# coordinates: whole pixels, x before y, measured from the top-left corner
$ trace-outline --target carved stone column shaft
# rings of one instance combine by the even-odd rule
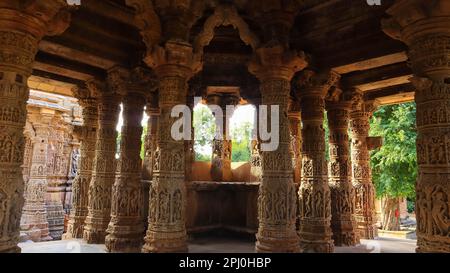
[[[149,206],[148,227],[145,238],[145,242],[142,252],[184,252],[188,251],[185,219],[186,199],[185,170],[186,172],[185,145],[185,140],[175,140],[171,133],[172,127],[177,118],[171,117],[172,108],[179,104],[186,104],[186,99],[188,88],[188,81],[200,66],[198,56],[194,54],[192,47],[186,43],[167,41],[164,47],[156,47],[152,54],[146,58],[146,63],[154,68],[159,80],[159,102],[160,114],[158,124],[157,148],[154,156],[153,177],[149,195]]]
[[[351,148],[352,176],[352,181],[354,189],[355,199],[355,214],[358,232],[360,238],[369,239],[374,239],[377,235],[376,219],[375,200],[375,189],[372,180],[370,164],[370,157],[368,144],[370,124],[369,123],[369,118],[372,113],[370,110],[366,110],[364,103],[361,109],[353,110],[350,114]]]
[[[100,96],[98,107],[98,129],[95,154],[92,177],[89,186],[88,194],[89,198],[89,209],[85,224],[83,238],[89,243],[94,243],[99,244],[104,242],[106,235],[106,230],[110,220],[112,187],[115,181],[116,163],[116,147],[117,133],[116,128],[120,110],[119,106],[120,98],[117,94],[110,93],[106,93],[107,91],[102,92],[106,92]]]
[[[356,232],[356,224],[354,218],[354,193],[351,181],[351,172],[350,145],[348,133],[349,111],[351,106],[350,101],[327,101],[327,110],[329,129],[329,151],[330,161],[328,165],[329,183],[331,194],[331,211],[332,215],[331,222],[334,244],[337,246],[352,246],[357,244],[358,240]]]
[[[88,194],[90,181],[92,177],[93,164],[95,156],[95,152],[98,124],[98,118],[97,99],[91,96],[88,90],[80,89],[79,102],[82,108],[83,125],[81,128],[80,137],[81,143],[79,164],[76,177],[73,182],[72,189],[72,206],[68,225],[67,232],[63,237],[66,239],[77,238],[82,238],[86,218],[88,214],[88,206],[89,196]]]
[[[251,170],[250,168],[251,176],[251,181],[254,182],[259,182],[261,181],[262,173],[260,146],[259,133],[258,135],[259,121],[259,104],[255,105],[254,124],[253,132],[252,133],[251,147],[250,154],[251,152],[250,158]]]
[[[39,241],[47,241],[52,239],[49,235],[49,224],[47,218],[47,212],[45,204],[46,200],[46,195],[48,183],[47,180],[47,156],[48,152],[49,124],[52,117],[47,117],[45,122],[40,122],[39,120],[43,118],[39,115],[34,118],[38,121],[34,124],[33,123],[36,135],[33,141],[34,142],[31,163],[30,181],[28,181],[25,196],[25,202],[22,214],[21,223],[21,229],[34,240]],[[40,235],[35,233],[40,232]]]
[[[105,241],[106,248],[110,252],[139,252],[142,245],[144,230],[144,225],[142,217],[143,195],[141,181],[141,171],[142,161],[140,156],[142,129],[141,123],[143,116],[144,108],[146,101],[144,96],[139,93],[135,93],[131,91],[125,97],[123,103],[123,118],[124,122],[121,133],[120,156],[117,167],[115,181],[112,190],[111,213],[111,219],[107,229],[108,234]]]
[[[150,191],[150,200],[149,209],[148,228],[143,252],[183,252],[187,251],[185,222],[185,203],[186,198],[185,175],[185,154],[183,141],[175,141],[171,135],[171,128],[175,120],[170,115],[172,107],[184,101],[187,90],[187,78],[180,70],[180,75],[176,76],[168,75],[164,73],[159,75],[160,108],[161,112],[159,119],[159,128],[156,151],[154,156],[153,175],[153,179]]]
[[[38,43],[45,34],[54,34],[62,32],[65,28],[60,26],[54,26],[63,19],[67,23],[71,16],[56,16],[62,7],[68,4],[64,1],[47,1],[43,5],[42,0],[22,1],[20,5],[15,0],[3,0],[0,9],[0,148],[0,252],[21,252],[18,246],[21,213],[24,202],[23,196],[24,188],[21,165],[22,165],[25,145],[23,132],[26,120],[26,104],[29,94],[29,90],[27,86],[28,77],[31,75],[33,62],[38,49]]]
[[[417,138],[416,142],[418,169],[418,176],[416,188],[417,246],[417,252],[450,252],[450,150],[450,106],[450,7],[448,1],[444,0],[430,1],[404,0],[395,2],[386,12],[393,17],[383,21],[384,31],[393,38],[398,39],[407,44],[409,48],[408,55],[415,77],[410,79],[416,88],[415,100],[416,108]]]
[[[299,185],[301,181],[301,148],[302,144],[301,125],[301,114],[298,102],[290,100],[290,109],[288,114],[290,130],[291,134],[291,146],[293,166],[294,183]]]
[[[256,252],[300,252],[299,240],[296,230],[297,202],[296,190],[293,178],[291,151],[291,142],[288,115],[288,101],[291,89],[290,81],[294,73],[305,67],[306,63],[302,54],[284,49],[281,45],[274,47],[265,47],[258,49],[252,61],[249,66],[249,70],[259,78],[261,82],[260,88],[262,97],[262,105],[273,107],[278,106],[278,127],[272,128],[272,131],[278,130],[279,136],[278,142],[275,149],[269,149],[268,140],[261,139],[261,156],[262,178],[259,190],[258,203],[258,210],[259,226],[257,235]],[[271,110],[268,109],[267,125],[271,124],[271,120],[276,117],[271,117]],[[274,138],[269,141],[277,141]]]
[[[302,134],[303,141],[302,146],[302,176],[301,185],[299,190],[300,224],[300,245],[305,252],[333,252],[334,248],[330,226],[331,216],[331,195],[328,183],[328,178],[327,165],[325,153],[325,132],[323,126],[324,116],[325,96],[329,89],[337,79],[337,75],[333,74],[317,74],[309,70],[302,73],[303,77],[300,81],[299,93],[301,102],[302,122],[303,123]]]

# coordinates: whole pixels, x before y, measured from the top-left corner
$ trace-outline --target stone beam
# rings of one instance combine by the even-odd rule
[[[372,69],[383,66],[404,62],[408,59],[405,52],[401,51],[402,52],[397,52],[377,57],[366,59],[334,67],[332,70],[340,74],[345,74],[357,71]]]
[[[113,51],[110,47],[104,46],[108,44],[107,40],[101,40],[97,37],[91,37],[85,36],[82,32],[78,33],[68,33],[62,36],[47,37],[45,40],[55,44],[61,45],[68,48],[73,48],[82,49],[82,51],[88,54],[96,56],[99,58],[108,60],[116,64],[121,64],[128,63],[128,57],[123,51],[117,50]]]
[[[58,56],[52,55],[45,53],[41,52],[36,55],[36,59],[33,64],[33,68],[68,77],[76,79],[85,81],[95,77],[100,78],[104,77],[105,73],[103,70],[83,64],[78,62],[72,61],[67,60]]]
[[[396,63],[373,68],[368,68],[362,71],[355,71],[348,74],[342,76],[341,82],[343,86],[351,87],[378,81],[385,80],[391,78],[403,76],[412,74],[411,69],[408,67],[406,62],[402,62],[400,63]]]
[[[400,76],[387,79],[369,83],[353,86],[363,92],[365,92],[371,90],[384,88],[387,87],[397,85],[409,83],[409,79],[413,76],[410,74],[408,75]]]
[[[60,95],[69,96],[73,96],[72,92],[72,88],[76,86],[73,84],[63,82],[44,78],[36,76],[31,76],[28,80],[28,85],[30,89],[34,89],[51,93]]]
[[[101,57],[96,54],[91,50],[87,50],[83,48],[82,50],[73,48],[70,44],[66,46],[62,44],[56,43],[50,41],[42,40],[39,45],[39,50],[50,54],[57,55],[63,58],[70,60],[77,60],[89,65],[101,68],[106,70],[112,68],[116,64],[115,60],[110,59]]]
[[[405,84],[396,85],[383,88],[369,91],[364,94],[365,100],[377,100],[381,105],[394,104],[414,101],[415,88],[410,82]]]
[[[53,80],[57,81],[71,84],[79,86],[83,86],[84,85],[84,81],[79,80],[72,78],[60,75],[55,74],[50,72],[48,72],[38,69],[33,69],[32,74],[34,76],[47,79]]]
[[[83,0],[83,8],[102,16],[111,19],[115,20],[127,25],[134,26],[133,11],[128,8],[129,7],[123,6],[119,6],[115,1],[105,0],[107,1],[89,0]]]

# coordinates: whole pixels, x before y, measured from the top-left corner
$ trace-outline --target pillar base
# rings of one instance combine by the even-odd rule
[[[299,243],[299,239],[297,235],[282,237],[272,237],[268,234],[261,235],[259,234],[263,232],[259,232],[256,236],[257,240],[255,250],[258,253],[297,253],[301,252],[300,244]],[[270,233],[266,231],[265,233]]]
[[[450,253],[450,239],[449,237],[429,238],[423,238],[423,237],[419,235],[418,238],[418,242],[417,240],[418,247],[416,248],[416,252],[419,253]]]
[[[17,243],[15,242],[10,244],[8,243],[7,243],[4,245],[3,246],[1,242],[0,244],[0,253],[21,253],[21,248],[17,246]]]
[[[303,223],[302,229],[299,233],[300,239],[300,247],[302,250],[302,252],[309,253],[334,253],[334,242],[331,238],[332,234],[331,235],[331,230],[324,225],[320,226],[306,223]]]
[[[185,232],[170,233],[147,231],[147,235],[145,238],[145,243],[142,249],[142,252],[147,253],[188,253],[187,237]]]
[[[111,224],[114,222],[110,222],[109,226],[105,233],[109,234],[105,237],[105,245],[108,252],[115,253],[140,253],[142,248],[144,231],[143,226],[135,222],[132,224],[123,225]]]
[[[133,236],[128,234],[126,237],[120,237],[113,235],[107,235],[105,239],[105,245],[108,252],[113,253],[140,253],[143,241],[142,243],[142,237],[141,235],[137,236]]]
[[[84,225],[85,219],[87,217],[79,217],[75,216],[77,217],[70,217],[70,218],[67,229],[67,233],[63,234],[62,239],[64,240],[78,238],[83,238]]]
[[[337,235],[333,235],[333,239],[335,247],[336,246],[357,246],[355,245],[359,244],[359,238],[355,232],[339,232]]]
[[[365,239],[372,240],[378,237],[378,229],[375,225],[371,225],[362,227],[359,225],[358,230],[357,228],[358,234],[360,239]]]
[[[334,246],[333,242],[327,241],[319,241],[315,240],[313,241],[301,240],[300,246],[303,252],[306,253],[333,253],[334,251]]]
[[[107,236],[106,229],[102,228],[88,227],[87,225],[84,230],[83,237],[84,240],[89,244],[104,244],[106,236]]]
[[[83,233],[83,239],[89,244],[103,244],[105,243],[105,239],[108,234],[107,234],[106,230],[108,226],[110,219],[109,215],[106,215],[102,217],[93,217],[87,216],[86,221]]]
[[[49,229],[48,224],[22,224],[21,227],[21,232],[24,232],[33,242],[37,242],[50,241],[54,239],[49,235]]]

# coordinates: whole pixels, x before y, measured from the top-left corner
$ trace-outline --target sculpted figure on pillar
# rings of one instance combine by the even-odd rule
[[[112,186],[111,213],[111,219],[108,226],[105,242],[106,247],[109,252],[139,252],[142,246],[144,231],[144,218],[143,211],[144,205],[142,180],[142,161],[140,157],[142,131],[143,129],[141,124],[148,95],[155,90],[155,78],[149,70],[144,68],[139,67],[127,72],[122,70],[117,77],[120,81],[116,84],[125,90],[127,90],[123,100],[123,118],[124,122],[121,133],[120,156],[117,164],[115,180]]]
[[[97,89],[88,86],[86,87],[78,87],[73,89],[73,93],[78,100],[82,110],[83,125],[79,128],[81,132],[78,132],[81,141],[79,165],[77,170],[77,174],[73,182],[72,189],[72,206],[67,231],[62,238],[66,239],[77,238],[82,238],[86,218],[88,214],[88,202],[89,198],[88,194],[89,186],[92,176],[93,164],[94,160],[98,127],[98,108],[97,110],[98,96]]]
[[[376,101],[364,101],[361,91],[356,89],[352,91],[353,100],[352,109],[350,113],[351,150],[352,174],[352,181],[354,189],[355,199],[355,215],[357,224],[358,234],[360,238],[369,239],[374,239],[377,235],[376,219],[375,200],[375,189],[372,180],[370,164],[370,153],[368,142],[370,142],[369,131],[370,127],[369,120],[377,106]]]
[[[77,130],[78,126],[72,126],[72,136],[73,138],[69,145],[70,149],[70,164],[69,168],[68,179],[66,187],[66,191],[64,203],[64,209],[66,213],[70,215],[70,213],[72,206],[72,185],[77,173],[78,168],[79,164],[80,154],[80,144],[78,140],[80,136],[79,137],[79,132],[82,131],[78,129]]]
[[[328,178],[327,165],[325,151],[325,134],[323,126],[325,101],[326,94],[339,78],[334,72],[318,73],[310,69],[302,72],[297,82],[298,95],[301,101],[302,121],[303,125],[302,132],[303,143],[302,144],[302,177],[299,192],[300,222],[300,244],[304,252],[334,252],[334,247],[332,237],[332,232],[330,227],[331,215],[331,195],[328,183]]]
[[[450,6],[447,0],[428,1],[410,0],[403,0],[396,3],[386,12],[393,17],[383,21],[383,26],[385,33],[396,39],[403,41],[409,48],[408,55],[411,67],[415,75],[411,80],[416,88],[415,98],[417,110],[417,158],[419,169],[418,179],[416,185],[416,206],[418,247],[417,252],[450,252],[450,207],[449,203],[450,193],[449,150],[450,136],[450,124],[448,103],[450,99],[450,64],[449,60],[450,28]]]
[[[70,13],[64,9],[68,6],[65,0],[35,0],[29,1],[5,0],[0,2],[0,108],[8,108],[13,110],[11,115],[0,118],[0,252],[20,252],[18,246],[21,212],[24,200],[23,196],[24,186],[21,167],[24,153],[24,139],[23,132],[26,120],[26,104],[29,93],[27,82],[32,70],[32,66],[39,42],[44,35],[55,35],[63,32],[68,26],[70,19]],[[8,111],[0,111],[1,114]]]
[[[99,244],[104,242],[106,234],[106,229],[110,221],[111,203],[111,190],[114,182],[116,169],[116,145],[117,133],[116,128],[120,111],[119,103],[120,105],[123,90],[119,89],[114,89],[114,83],[110,84],[106,81],[91,80],[87,82],[88,88],[98,95],[98,129],[93,166],[92,178],[89,184],[88,195],[88,213],[85,224],[83,238],[89,243],[94,243]],[[114,80],[114,76],[110,76],[108,80]],[[113,70],[108,74],[117,73],[117,71]]]
[[[331,226],[333,234],[333,238],[335,246],[355,246],[359,241],[357,236],[356,223],[354,217],[354,201],[355,199],[353,187],[351,180],[351,167],[350,148],[348,131],[349,121],[349,115],[352,104],[352,98],[351,93],[347,91],[343,91],[340,87],[334,86],[330,90],[326,98],[326,106],[329,128],[329,156],[330,160],[328,164],[329,185],[331,193]]]

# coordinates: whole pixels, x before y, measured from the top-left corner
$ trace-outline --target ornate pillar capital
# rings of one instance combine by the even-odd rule
[[[84,86],[77,86],[71,89],[74,96],[78,101],[81,107],[85,107],[95,105],[97,101],[99,94],[97,93],[98,89],[91,87],[95,87],[92,85],[88,86],[88,85]]]
[[[185,78],[187,80],[202,68],[202,64],[200,55],[196,53],[194,54],[192,46],[190,44],[183,42],[168,41],[164,47],[159,46],[155,46],[152,51],[144,60],[150,67],[154,69],[159,78],[168,76]]]
[[[19,0],[4,0],[0,5],[0,22],[1,28],[12,29],[33,35],[36,39],[40,39],[46,35],[58,35],[64,32],[68,27],[70,23],[71,15],[69,11],[69,6],[66,0],[33,0],[29,1]]]
[[[305,68],[308,64],[307,58],[303,51],[298,52],[294,50],[287,50],[283,47],[279,45],[274,46],[270,46],[258,48],[248,66],[249,71],[261,80],[267,80],[273,78],[290,81],[295,73]]]
[[[265,1],[254,0],[248,1],[247,8],[249,13],[261,26],[264,33],[264,37],[263,41],[267,44],[276,43],[281,44],[287,49],[289,45],[290,31],[294,23],[296,14],[300,7],[300,2],[293,0],[282,1],[278,0],[272,1]]]
[[[350,111],[352,107],[353,101],[353,97],[351,93],[352,92],[344,91],[339,87],[335,86],[332,86],[327,94],[325,98],[325,103],[327,111],[336,109],[337,110],[343,110]]]
[[[300,73],[300,75],[296,83],[297,85],[298,95],[300,99],[306,97],[315,96],[324,99],[331,87],[336,84],[339,79],[340,79],[340,75],[332,71],[322,72],[318,73],[311,69],[306,69]]]
[[[382,21],[382,27],[385,33],[391,37],[402,41],[409,46],[409,57],[413,71],[419,76],[427,76],[441,82],[448,78],[450,71],[450,67],[448,64],[450,61],[450,51],[449,47],[450,41],[450,6],[447,0],[428,1],[412,0],[402,0],[397,2],[386,11],[391,17]]]

